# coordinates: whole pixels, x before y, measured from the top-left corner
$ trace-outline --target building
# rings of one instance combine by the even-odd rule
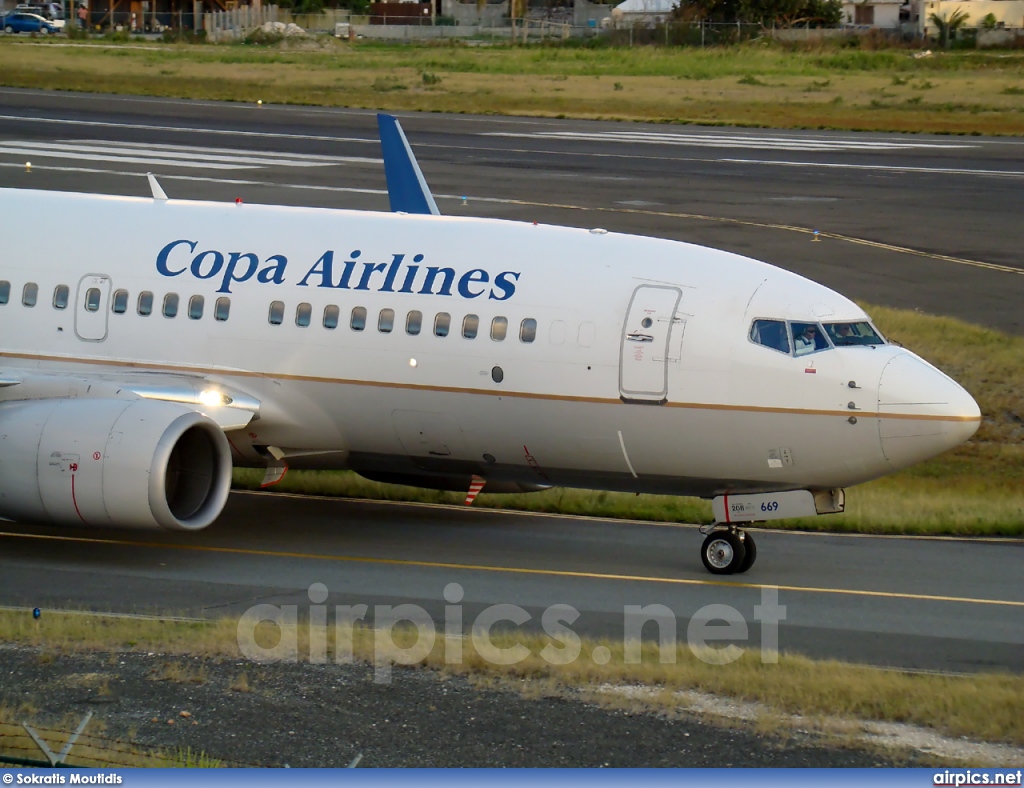
[[[852,26],[895,30],[900,28],[900,7],[904,0],[844,0],[842,8],[843,14],[843,25]]]

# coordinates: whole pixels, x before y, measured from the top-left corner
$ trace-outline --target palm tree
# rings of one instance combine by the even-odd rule
[[[941,46],[948,48],[952,39],[955,35],[956,31],[962,27],[971,15],[962,9],[956,9],[949,16],[932,13],[930,17],[931,22],[939,29],[939,41]]]

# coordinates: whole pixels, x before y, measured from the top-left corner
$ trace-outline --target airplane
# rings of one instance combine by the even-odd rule
[[[885,339],[860,306],[832,290],[786,270],[736,254],[672,240],[507,220],[441,216],[398,120],[379,115],[390,213],[169,199],[151,174],[151,199],[2,188],[0,202],[8,226],[31,228],[38,216],[76,216],[75,234],[5,233],[0,245],[0,518],[51,524],[199,531],[215,522],[227,500],[233,467],[262,467],[269,486],[290,468],[349,469],[370,479],[437,489],[524,492],[556,486],[711,498],[715,523],[703,528],[702,563],[712,574],[746,573],[757,558],[748,524],[844,511],[846,488],[926,460],[970,439],[980,424],[980,408],[962,386],[912,352]]]

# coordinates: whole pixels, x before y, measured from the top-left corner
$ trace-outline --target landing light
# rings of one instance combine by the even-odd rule
[[[201,392],[198,398],[200,404],[209,407],[214,407],[227,405],[232,401],[231,398],[216,390],[208,389]]]
[[[416,359],[412,357],[409,361],[409,366],[412,368],[416,368],[418,363]]]

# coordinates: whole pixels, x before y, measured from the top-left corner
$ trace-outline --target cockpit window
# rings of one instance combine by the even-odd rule
[[[824,325],[825,329],[832,341],[837,347],[855,345],[867,345],[872,346],[885,344],[885,341],[869,323],[865,322],[832,323]]]
[[[820,325],[813,323],[794,322],[791,324],[795,354],[798,356],[829,348],[829,344]]]
[[[749,337],[755,343],[788,354],[790,350],[789,338],[786,323],[780,320],[754,320]]]
[[[799,356],[828,349],[834,346],[838,347],[858,345],[871,346],[883,345],[887,342],[868,321],[820,324],[813,322],[792,322],[770,319],[755,319],[752,323],[749,335],[750,342],[787,354]]]

